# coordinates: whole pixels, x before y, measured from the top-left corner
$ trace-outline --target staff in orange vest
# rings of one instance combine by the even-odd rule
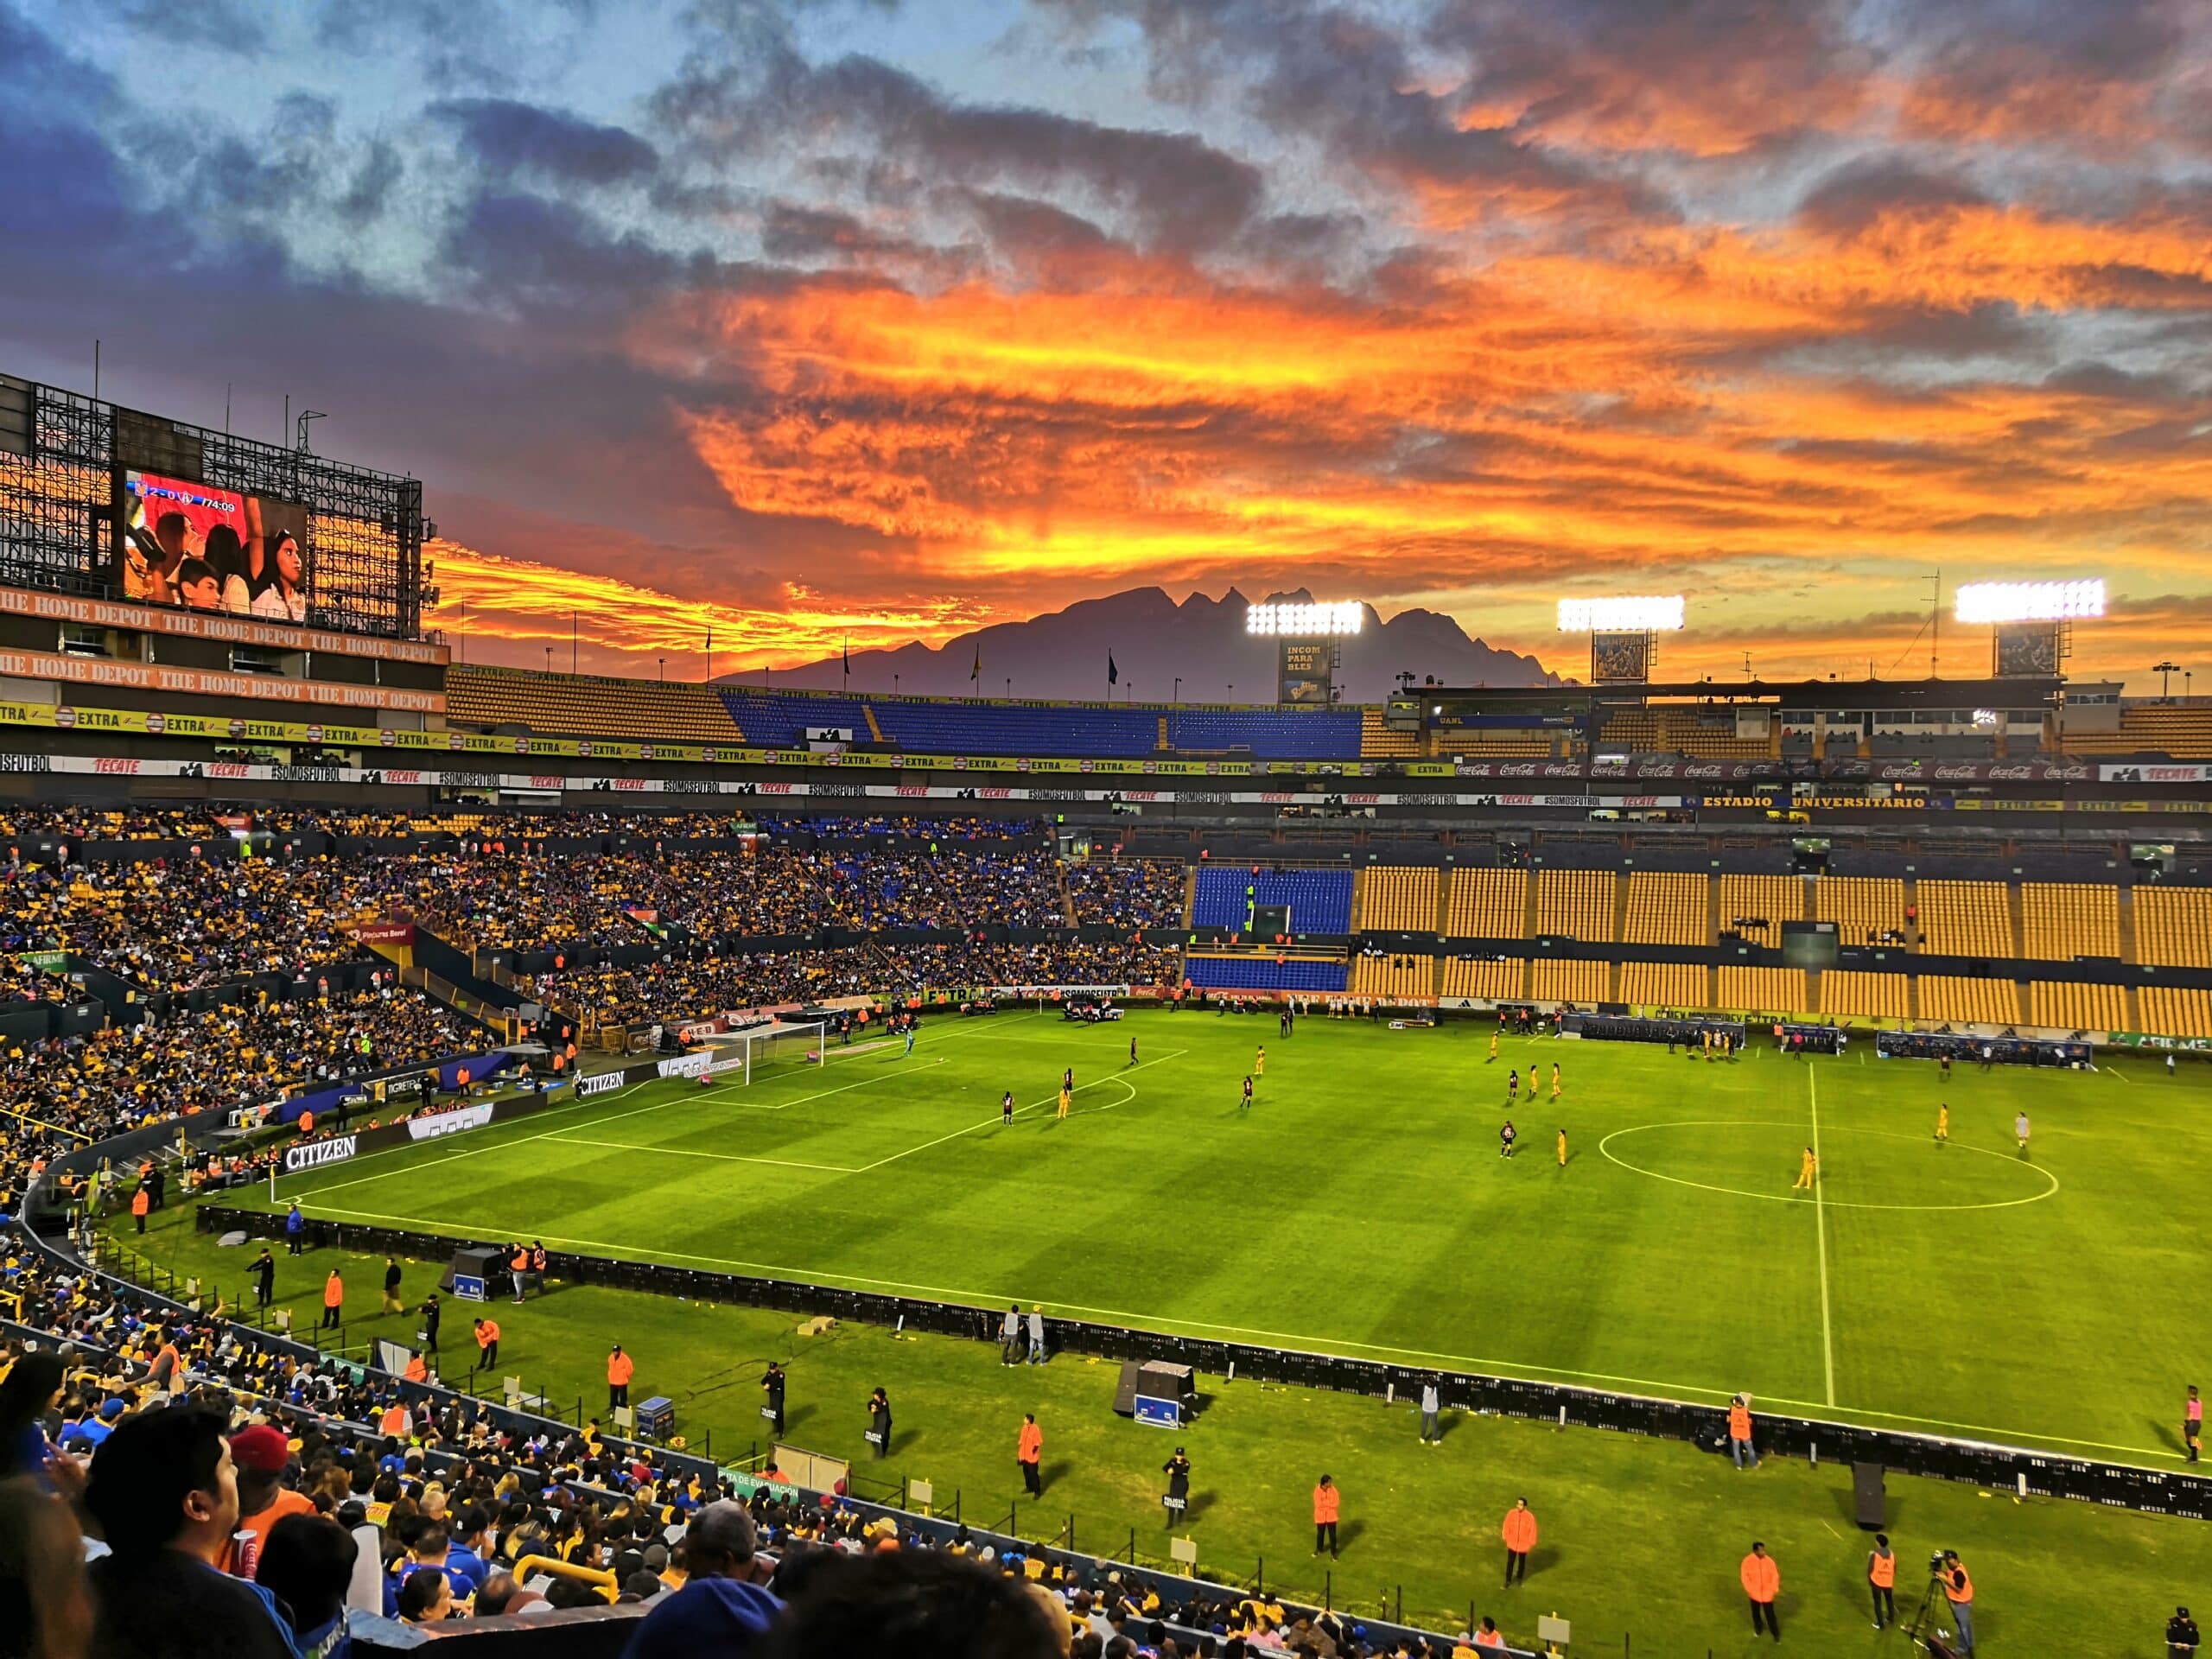
[[[340,1270],[334,1266],[327,1277],[323,1290],[323,1308],[320,1328],[336,1328],[340,1324],[344,1290]]]
[[[1873,1623],[1878,1630],[1897,1621],[1893,1591],[1897,1563],[1886,1534],[1878,1534],[1868,1560],[1867,1572],[1873,1606]]]
[[[1755,1541],[1739,1566],[1739,1579],[1750,1603],[1752,1625],[1755,1637],[1764,1627],[1777,1643],[1780,1636],[1776,1608],[1779,1586],[1778,1565],[1765,1554],[1763,1543]]]
[[[1017,1456],[1027,1493],[1033,1497],[1041,1495],[1042,1490],[1039,1470],[1043,1438],[1034,1414],[1025,1414],[1025,1421],[1019,1435]]]
[[[1752,1440],[1752,1426],[1748,1394],[1739,1394],[1732,1400],[1728,1411],[1728,1435],[1730,1453],[1734,1465],[1740,1470],[1745,1466],[1747,1459],[1751,1467],[1757,1468],[1759,1460]]]
[[[607,1408],[610,1415],[616,1408],[627,1406],[628,1386],[634,1371],[634,1363],[618,1343],[612,1348],[607,1363],[607,1373],[609,1394]]]
[[[1528,1556],[1535,1545],[1540,1529],[1525,1497],[1521,1497],[1504,1518],[1502,1534],[1508,1553],[1504,1581],[1508,1587],[1518,1580],[1525,1580]]]
[[[472,1370],[496,1369],[498,1362],[498,1344],[501,1332],[496,1322],[486,1319],[479,1318],[474,1321],[474,1333],[480,1350],[479,1358]]]
[[[404,1372],[405,1380],[418,1382],[428,1382],[429,1373],[425,1357],[418,1351],[410,1355]]]
[[[146,1230],[146,1218],[150,1208],[150,1193],[143,1181],[134,1194],[130,1206],[137,1233],[143,1235]]]
[[[1955,1551],[1945,1550],[1942,1554],[1942,1568],[1939,1576],[1958,1637],[1957,1652],[1965,1659],[1972,1659],[1976,1651],[1972,1611],[1974,1592],[1971,1579]]]
[[[1340,1494],[1327,1473],[1322,1473],[1313,1493],[1313,1509],[1316,1532],[1315,1555],[1320,1554],[1325,1543],[1332,1558],[1336,1559],[1338,1554],[1338,1525],[1340,1505]]]

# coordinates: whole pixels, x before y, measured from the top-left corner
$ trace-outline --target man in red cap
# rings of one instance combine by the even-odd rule
[[[253,1577],[270,1531],[286,1515],[315,1513],[314,1503],[297,1491],[284,1484],[283,1477],[289,1457],[289,1445],[284,1432],[266,1423],[242,1428],[228,1437],[232,1459],[237,1467],[240,1510],[237,1529],[253,1534],[246,1561],[228,1560],[225,1568],[244,1577]]]

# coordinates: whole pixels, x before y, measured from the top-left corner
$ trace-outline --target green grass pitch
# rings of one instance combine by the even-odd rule
[[[848,1049],[740,1085],[654,1084],[480,1133],[293,1177],[278,1192],[318,1215],[975,1300],[1368,1357],[1719,1401],[1743,1388],[1772,1408],[2177,1467],[2183,1386],[2212,1377],[2193,1309],[2207,1090],[2196,1074],[2130,1061],[2089,1074],[1958,1070],[1946,1090],[1928,1062],[1785,1059],[1765,1049],[1720,1065],[1643,1047],[1507,1039],[1491,1062],[1483,1026],[1409,1033],[1310,1018],[1285,1042],[1270,1018],[1153,1014],[1098,1027],[1015,1014],[931,1024],[914,1051]],[[1522,1634],[1552,1605],[1657,1651],[1683,1631],[1723,1652],[1747,1639],[1732,1565],[1754,1532],[1784,1556],[1784,1623],[1872,1637],[1853,1591],[1861,1554],[1840,1471],[1775,1466],[1742,1476],[1685,1446],[1477,1419],[1427,1452],[1403,1408],[1214,1381],[1215,1403],[1189,1433],[1202,1467],[1201,1562],[1240,1573],[1264,1553],[1286,1582],[1319,1590],[1302,1496],[1320,1465],[1368,1491],[1338,1599],[1403,1584],[1408,1614],[1459,1627],[1470,1599]],[[1109,1549],[1132,1524],[1157,1537],[1153,1485],[1161,1440],[1105,1414],[1111,1371],[1075,1362],[1008,1374],[986,1346],[859,1332],[808,1346],[782,1318],[612,1292],[571,1290],[507,1314],[506,1369],[590,1407],[607,1341],[639,1351],[642,1391],[673,1394],[689,1427],[750,1438],[758,1356],[797,1352],[795,1440],[860,1452],[863,1398],[880,1380],[899,1404],[893,1471],[959,1485],[1002,1516],[1020,1411],[1041,1406],[1051,1465],[1068,1454],[1045,1508],[1075,1512]],[[2212,1529],[2061,1503],[2016,1505],[1936,1482],[1893,1480],[1893,1528],[1907,1554],[1940,1542],[1980,1551],[1986,1637],[2112,1616],[2144,1627],[2212,1567]],[[1497,1518],[1521,1488],[1556,1516],[1531,1592],[1486,1596]],[[242,1280],[243,1260],[168,1223],[149,1243],[179,1268]],[[311,1306],[322,1270],[287,1268],[282,1293]],[[1822,1172],[1815,1193],[1792,1192],[1802,1147],[1817,1143]],[[1056,1122],[1052,1100],[1063,1065],[1077,1078],[1074,1116]],[[1268,1058],[1249,1113],[1238,1089],[1262,1042]],[[1497,1130],[1509,1113],[1522,1133],[1517,1156],[1500,1159]],[[2013,1116],[2031,1115],[2030,1156],[2015,1147]],[[1004,1089],[1021,1109],[1011,1128],[997,1122]],[[351,1300],[374,1303],[365,1263]],[[1933,1136],[1948,1097],[1951,1141]]]

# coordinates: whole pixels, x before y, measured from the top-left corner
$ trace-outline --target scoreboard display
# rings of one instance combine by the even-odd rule
[[[1331,703],[1338,645],[1334,639],[1282,639],[1279,643],[1277,701],[1282,703],[1325,705]]]

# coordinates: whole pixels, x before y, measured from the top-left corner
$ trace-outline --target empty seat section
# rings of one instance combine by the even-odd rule
[[[2212,991],[2174,987],[2152,986],[2139,988],[2138,999],[2144,1031],[2166,1036],[2202,1038],[2212,1037]]]
[[[1528,878],[1526,871],[1462,868],[1451,872],[1447,893],[1446,935],[1466,938],[1517,939],[1526,938]]]
[[[1905,929],[1905,899],[1904,883],[1900,879],[1823,875],[1814,881],[1815,919],[1837,923],[1840,942],[1845,946],[1862,946],[1872,942],[1876,935]]]
[[[1103,707],[1052,706],[897,699],[876,699],[871,705],[887,741],[913,752],[957,755],[1141,758],[1156,751],[1159,711],[1154,708],[1130,705]]]
[[[1354,957],[1350,988],[1354,995],[1395,999],[1435,997],[1437,961],[1433,956],[1363,955]]]
[[[1560,935],[1586,943],[1610,943],[1613,938],[1618,877],[1611,871],[1548,870],[1536,873],[1533,926],[1537,935]]]
[[[1440,873],[1433,868],[1380,866],[1371,867],[1361,875],[1360,924],[1363,930],[1434,932],[1436,924]]]
[[[1624,942],[1700,946],[1708,944],[1708,877],[1702,874],[1635,872],[1629,875]]]
[[[1767,1014],[1790,1014],[1809,1012],[1807,974],[1802,969],[1722,965],[1718,970],[1718,1000],[1722,1007]]]
[[[1361,710],[1359,753],[1365,758],[1415,758],[1425,752],[1421,731],[1391,730],[1385,726],[1382,711],[1370,708]]]
[[[521,725],[533,733],[550,736],[732,745],[743,741],[743,734],[713,690],[697,683],[550,675],[515,670],[455,667],[449,668],[446,683],[447,715],[450,723],[474,726]]]
[[[1185,975],[1193,984],[1203,988],[1271,991],[1344,992],[1347,984],[1347,965],[1342,961],[1294,958],[1278,963],[1273,957],[1245,956],[1229,957],[1192,956],[1186,960]]]
[[[2113,985],[2036,981],[2030,983],[2030,1019],[2033,1025],[2069,1032],[2114,1031],[2126,1029],[2126,1002],[2123,988]]]
[[[1438,731],[1433,738],[1438,753],[1457,753],[1476,758],[1541,759],[1550,757],[1554,743],[1549,732],[1538,728],[1504,728],[1476,730],[1449,728]]]
[[[1821,1013],[1830,1016],[1891,1019],[1904,1019],[1909,1014],[1910,985],[1906,975],[1866,972],[1830,969],[1823,971],[1821,979]]]
[[[1443,961],[1442,995],[1447,997],[1466,997],[1493,1001],[1517,1001],[1528,996],[1529,962],[1524,958],[1513,957],[1502,960],[1471,960],[1446,957]]]
[[[1246,750],[1255,759],[1352,760],[1361,753],[1363,721],[1354,709],[1279,711],[1200,708],[1170,709],[1166,715],[1170,747],[1175,750],[1216,753]]]
[[[778,748],[804,747],[808,728],[850,731],[854,741],[867,741],[869,732],[865,703],[860,699],[829,695],[778,694],[738,687],[723,687],[721,696],[729,712],[753,746]]]
[[[1754,942],[1778,947],[1783,921],[1806,919],[1805,880],[1794,876],[1722,874],[1719,878],[1718,925],[1722,931],[1736,927]]]
[[[2018,955],[2011,918],[2009,890],[2003,882],[1922,879],[1916,884],[1921,950],[1948,956],[2010,958]]]
[[[1621,996],[1624,1002],[1637,1007],[1692,1010],[1705,1008],[1710,1003],[1707,969],[1699,964],[1630,962],[1624,964]]]
[[[1349,870],[1296,870],[1253,873],[1247,868],[1209,866],[1199,871],[1192,920],[1193,926],[1244,929],[1252,906],[1288,906],[1291,931],[1300,933],[1348,933],[1353,880]]]
[[[1940,1023],[2017,1026],[2022,1018],[2017,983],[2007,978],[1923,975],[1918,978],[1919,1019]]]
[[[1537,959],[1535,963],[1531,995],[1536,1001],[1593,1003],[1608,999],[1610,963],[1592,961]]]
[[[2025,956],[2031,959],[2068,960],[2079,957],[2119,958],[2120,947],[2116,889],[2109,886],[2079,883],[2029,883],[2022,885]]]
[[[2145,965],[2212,967],[2212,891],[2202,888],[2137,887],[2133,893],[2137,960]]]

